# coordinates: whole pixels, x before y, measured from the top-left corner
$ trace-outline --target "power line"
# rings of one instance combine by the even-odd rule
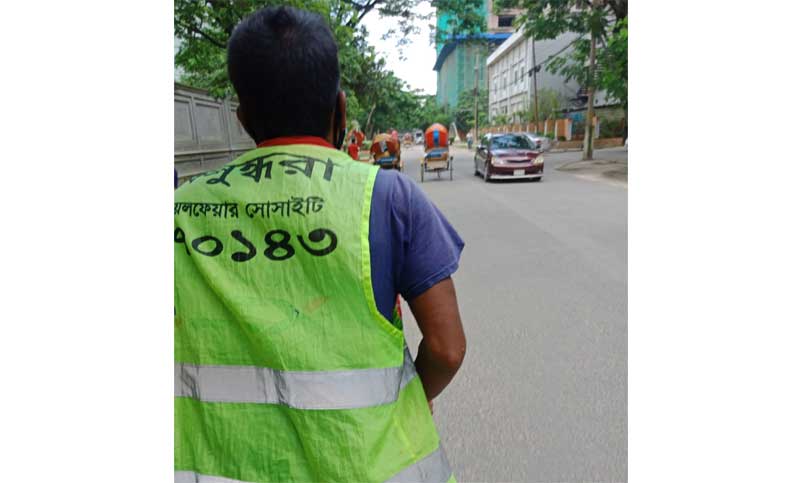
[[[541,67],[545,66],[556,57],[569,48],[576,42],[585,38],[585,34],[582,34],[569,43],[564,47],[557,52],[549,56],[543,61],[535,65],[530,69],[527,72],[529,76],[532,76],[534,71],[538,73],[540,71]]]

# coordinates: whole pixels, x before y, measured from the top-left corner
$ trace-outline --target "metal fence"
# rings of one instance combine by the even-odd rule
[[[174,164],[181,182],[192,176],[221,167],[242,153],[255,147],[252,140],[243,129],[236,116],[237,101],[229,100],[215,100],[205,91],[174,83]]]

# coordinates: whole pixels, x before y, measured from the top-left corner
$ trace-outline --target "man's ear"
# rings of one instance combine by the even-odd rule
[[[345,92],[340,90],[337,96],[337,104],[339,115],[339,122],[342,129],[346,129],[347,125],[346,108],[346,96]]]
[[[337,95],[331,134],[330,140],[336,149],[341,149],[343,145],[346,134],[347,119],[346,118],[346,96],[344,92],[340,90]]]
[[[256,139],[253,133],[249,128],[244,115],[241,104],[237,106],[236,111],[237,118],[247,134],[257,143],[261,140]]]

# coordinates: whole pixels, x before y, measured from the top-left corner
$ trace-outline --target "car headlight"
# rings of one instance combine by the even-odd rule
[[[534,165],[542,165],[544,162],[544,156],[542,155],[540,155],[536,157],[533,162]]]

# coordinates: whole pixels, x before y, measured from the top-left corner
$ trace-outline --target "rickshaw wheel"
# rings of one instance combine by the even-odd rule
[[[449,160],[448,161],[448,166],[450,174],[450,179],[452,182],[453,176],[453,156],[450,156]]]

